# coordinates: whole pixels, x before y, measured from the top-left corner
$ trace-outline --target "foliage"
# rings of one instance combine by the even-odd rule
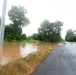
[[[69,42],[76,42],[76,31],[75,31],[71,29],[69,29],[69,31],[68,29],[65,37],[65,40]]]
[[[6,25],[5,28],[5,36],[4,37],[5,41],[12,41],[15,40],[13,41],[17,40],[15,41],[25,40],[26,39],[26,35],[24,34],[22,34],[22,27],[23,27],[29,24],[29,20],[25,15],[27,12],[25,8],[21,6],[12,6],[10,10],[8,12],[9,19],[14,23],[12,24]]]
[[[40,41],[32,39],[28,39],[28,38],[22,42],[29,43],[39,43]]]
[[[36,33],[35,32],[32,36],[33,39],[38,40],[38,34]]]
[[[7,25],[6,24],[5,29],[4,37],[5,41],[11,42],[9,41],[15,40],[15,34],[14,36],[15,30],[13,26],[13,24],[9,24],[11,25]]]
[[[32,37],[36,40],[46,41],[50,42],[48,41],[53,42],[58,42],[62,41],[62,39],[60,35],[61,31],[62,28],[61,28],[63,25],[63,23],[59,21],[53,22],[55,23],[51,23],[47,20],[44,20],[41,24],[39,29],[38,27],[38,34],[33,34]]]
[[[23,42],[33,43],[37,43],[41,42],[37,40],[32,38],[32,36],[30,36],[26,37],[26,38]]]
[[[20,27],[20,29],[22,25],[23,26],[28,25],[29,21],[29,20],[25,15],[27,12],[25,8],[21,6],[12,6],[10,10],[8,12],[9,19],[14,23],[15,27]]]
[[[13,22],[13,25],[9,24],[11,25],[5,27],[5,40],[8,41],[17,40],[17,41],[21,40],[25,40],[26,39],[26,35],[24,34],[22,34],[22,27],[23,27],[29,24],[29,22],[30,24],[29,19],[24,15],[28,13],[27,12],[25,8],[21,6],[12,6],[10,10],[8,12],[9,19]],[[62,41],[61,34],[61,32],[62,28],[61,28],[63,25],[63,23],[59,21],[53,22],[50,23],[48,20],[44,20],[41,24],[39,29],[38,27],[38,33],[33,34],[31,38],[35,39],[36,40],[44,41],[51,42],[58,42]],[[28,39],[30,39],[29,36]]]
[[[4,40],[9,42],[13,41],[17,41],[24,40],[26,39],[26,35],[24,34],[20,34],[22,33],[22,29],[18,29],[16,33],[16,31],[14,27],[14,24],[8,24],[10,25],[6,25],[5,28]]]
[[[26,38],[26,34],[22,34],[21,37],[22,40],[25,40]]]

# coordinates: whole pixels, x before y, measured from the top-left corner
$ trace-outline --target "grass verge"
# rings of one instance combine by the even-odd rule
[[[21,58],[10,63],[4,66],[0,67],[0,75],[32,75],[32,74],[37,68],[41,62],[45,59],[49,52],[51,52],[53,48],[57,46],[57,44],[53,43],[55,44],[51,43],[53,44],[47,43],[41,43],[39,44],[38,45],[38,51],[35,53],[29,55],[29,56],[22,58]]]

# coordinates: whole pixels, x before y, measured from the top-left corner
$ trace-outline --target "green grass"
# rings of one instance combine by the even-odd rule
[[[10,42],[20,42],[23,43],[21,42],[28,43],[40,43],[40,41],[32,39],[27,39],[22,41],[18,41],[14,40]],[[6,44],[8,41],[5,41]]]
[[[40,41],[32,39],[27,39],[22,42],[28,43],[26,42],[31,43],[39,43]]]

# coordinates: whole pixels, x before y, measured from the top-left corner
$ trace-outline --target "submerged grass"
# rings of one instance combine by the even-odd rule
[[[4,66],[0,67],[0,75],[32,75],[32,74],[37,68],[41,62],[45,59],[49,52],[51,52],[53,48],[57,46],[57,44],[53,43],[52,44],[48,43],[42,43],[38,44],[38,51],[29,55],[29,56],[22,58],[21,58],[10,63]]]

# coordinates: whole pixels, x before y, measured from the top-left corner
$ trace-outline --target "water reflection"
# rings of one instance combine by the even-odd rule
[[[37,46],[33,44],[27,43],[21,43],[23,44],[19,43],[4,43],[6,44],[2,47],[0,47],[0,65],[4,65],[9,62],[13,60],[18,59],[18,58],[26,56],[31,53],[37,51]]]
[[[23,58],[24,57],[28,55],[33,52],[36,52],[37,50],[37,46],[33,44],[25,43],[27,44],[22,44],[20,47],[20,54]]]

